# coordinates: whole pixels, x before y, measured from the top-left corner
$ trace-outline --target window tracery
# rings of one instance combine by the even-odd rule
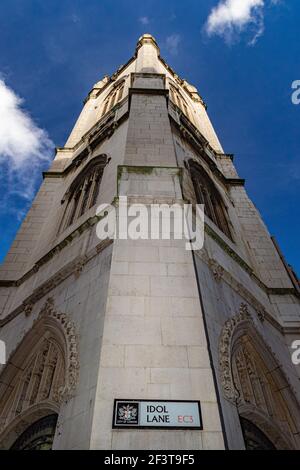
[[[190,121],[192,121],[191,116],[191,114],[188,108],[188,106],[185,100],[179,91],[172,85],[170,85],[170,97],[172,101],[185,115]]]
[[[114,88],[113,88],[104,101],[102,107],[101,118],[105,115],[122,99],[124,91],[125,83],[123,80],[121,83]]]
[[[67,204],[60,224],[59,233],[63,231],[70,226],[88,210],[96,204],[100,189],[103,174],[105,166],[108,160],[106,155],[102,155],[91,160],[90,162],[75,179],[71,185],[62,202]]]
[[[226,236],[232,240],[232,236],[230,231],[225,207],[222,199],[218,191],[208,175],[202,168],[201,166],[191,161],[189,165],[191,177],[193,184],[198,205],[199,203],[204,205],[205,214]]]

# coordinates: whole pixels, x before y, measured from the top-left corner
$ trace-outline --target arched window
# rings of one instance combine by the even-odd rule
[[[294,423],[286,402],[278,391],[278,386],[263,360],[256,350],[254,345],[248,335],[245,335],[240,337],[233,349],[232,366],[232,370],[234,385],[239,394],[239,407],[241,422],[246,448],[252,450],[259,449],[261,450],[275,448],[276,443],[275,437],[273,442],[265,435],[259,425],[253,423],[251,413],[253,410],[262,417],[277,424],[278,428],[291,439],[294,428]]]
[[[191,116],[189,110],[188,111],[188,106],[186,102],[180,93],[174,86],[170,85],[170,96],[172,101],[185,115],[187,117],[191,120]]]
[[[89,209],[95,205],[97,201],[104,169],[108,161],[107,156],[103,154],[91,160],[77,177],[76,177],[62,201],[62,204],[66,202],[66,206],[60,226],[59,232],[61,232],[71,225]]]
[[[123,80],[120,84],[114,87],[105,100],[102,107],[101,117],[102,117],[106,114],[122,99],[123,95],[125,82]]]
[[[8,361],[0,377],[0,449],[19,448],[27,448],[46,449],[51,447],[55,429],[57,416],[60,411],[61,404],[73,396],[78,381],[79,363],[75,325],[67,314],[61,312],[56,309],[52,298],[48,298],[33,325]],[[45,421],[39,422],[42,417]]]
[[[61,347],[55,338],[46,333],[39,342],[34,353],[29,356],[25,362],[24,368],[15,378],[13,385],[6,398],[1,404],[0,409],[0,429],[33,406],[44,401],[58,403],[59,401],[59,394],[64,385],[65,375],[65,368],[64,353]]]
[[[193,184],[196,196],[197,203],[204,205],[205,215],[211,219],[214,223],[226,236],[232,240],[232,238],[227,219],[226,210],[221,196],[210,178],[200,165],[190,161],[189,165]]]

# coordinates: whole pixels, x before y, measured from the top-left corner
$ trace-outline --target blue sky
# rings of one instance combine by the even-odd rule
[[[26,165],[14,160],[9,151],[1,150],[1,121],[0,126],[0,182],[2,189],[0,195],[0,260],[4,257],[41,181],[41,171],[47,168],[48,162],[43,156],[53,155],[52,142],[57,146],[63,146],[81,109],[83,100],[94,83],[105,74],[110,74],[132,56],[138,36],[148,31],[155,36],[160,46],[162,55],[178,74],[196,86],[208,105],[208,111],[225,151],[235,154],[235,163],[241,177],[246,178],[246,186],[249,194],[260,211],[271,233],[275,235],[289,263],[300,273],[299,239],[300,233],[300,211],[299,196],[300,178],[299,151],[300,107],[291,102],[291,83],[300,78],[300,49],[299,32],[300,0],[246,0],[257,4],[257,9],[253,10],[249,21],[215,25],[220,18],[215,15],[208,35],[207,19],[221,0],[200,1],[117,0],[0,0],[0,80],[23,100],[22,109],[29,113],[35,124],[34,131],[36,139],[43,139],[41,146],[26,154]],[[237,0],[222,0],[228,4]],[[21,189],[16,191],[16,182]]]

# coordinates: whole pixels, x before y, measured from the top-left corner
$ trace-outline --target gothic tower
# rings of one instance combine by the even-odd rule
[[[64,147],[58,148],[54,160],[3,264],[0,273],[0,339],[6,343],[7,363],[0,368],[0,447],[6,449],[234,449],[255,448],[300,449],[300,367],[292,363],[292,344],[300,335],[299,282],[284,260],[244,187],[245,182],[236,172],[232,155],[224,152],[208,116],[205,105],[196,88],[180,78],[162,58],[155,39],[146,33],[138,42],[134,56],[111,76],[96,83],[86,98],[83,109]],[[200,203],[205,205],[205,239],[203,248],[189,252],[184,239],[122,239],[99,239],[96,226],[110,216],[97,209],[103,203],[118,208],[121,195],[129,202],[149,207],[153,204]],[[142,408],[133,408],[149,401],[177,414],[196,403],[200,404],[201,413],[188,412],[190,422],[172,426],[148,427],[138,425]],[[121,410],[115,400],[127,402]]]

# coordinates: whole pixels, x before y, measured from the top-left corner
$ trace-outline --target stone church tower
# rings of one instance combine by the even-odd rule
[[[207,114],[206,107],[196,88],[180,78],[162,58],[156,40],[146,33],[138,42],[134,56],[111,76],[96,83],[86,99],[81,113],[64,147],[58,149],[54,160],[3,264],[0,273],[0,338],[6,345],[7,363],[0,368],[0,447],[6,449],[223,449],[265,448],[300,449],[300,367],[292,363],[292,343],[300,337],[299,281],[285,261],[244,188],[244,180],[237,174],[231,155],[224,152]],[[185,240],[143,239],[98,239],[96,228],[103,215],[97,212],[98,205],[106,203],[118,206],[120,195],[138,204],[204,203],[205,207],[205,240],[203,249],[186,251]],[[113,427],[115,399],[200,402],[202,429],[175,428]]]

